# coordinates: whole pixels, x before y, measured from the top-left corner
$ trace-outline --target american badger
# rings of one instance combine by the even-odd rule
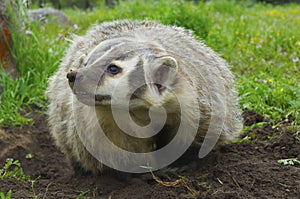
[[[73,166],[78,165],[85,170],[97,173],[106,171],[110,167],[116,168],[120,165],[133,167],[145,166],[131,155],[144,155],[146,160],[153,164],[160,159],[168,159],[152,152],[161,151],[171,143],[173,144],[166,156],[178,150],[185,150],[189,143],[197,144],[202,143],[206,135],[210,139],[217,137],[221,141],[231,140],[236,137],[242,126],[237,105],[237,99],[233,85],[233,76],[224,60],[209,48],[194,38],[191,32],[182,28],[171,26],[166,26],[156,22],[146,21],[130,21],[125,20],[103,23],[92,27],[85,36],[77,36],[65,56],[57,72],[51,77],[46,94],[49,101],[49,124],[51,133],[57,145],[66,155]],[[164,166],[168,163],[161,161]],[[176,142],[171,142],[176,138]]]

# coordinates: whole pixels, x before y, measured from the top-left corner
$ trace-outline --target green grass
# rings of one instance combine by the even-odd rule
[[[6,194],[2,192],[0,192],[0,198],[3,199],[10,199],[12,194],[12,190],[10,190],[6,193],[8,194]]]
[[[300,18],[300,5],[292,4],[281,6],[274,6],[242,1],[214,1],[195,3],[184,1],[173,1],[169,0],[145,1],[123,1],[113,9],[102,6],[93,11],[65,10],[73,24],[77,24],[79,28],[76,31],[73,27],[63,28],[53,24],[25,23],[22,34],[14,34],[15,45],[14,49],[20,72],[20,78],[15,82],[9,79],[5,74],[1,73],[0,86],[5,88],[0,97],[0,125],[20,125],[30,122],[25,115],[32,109],[29,107],[37,106],[45,110],[46,104],[44,96],[44,91],[47,86],[47,78],[59,67],[59,61],[69,43],[63,38],[70,38],[70,33],[83,34],[91,24],[116,19],[143,19],[156,20],[166,24],[171,24],[188,28],[193,30],[198,39],[202,40],[221,55],[229,62],[236,77],[237,87],[240,98],[240,108],[253,109],[274,121],[287,116],[291,114],[296,117],[295,125],[299,125],[300,121],[299,111],[300,107],[300,60],[300,35],[298,34]],[[33,34],[25,34],[25,30],[30,30]],[[59,38],[60,33],[63,37]]]

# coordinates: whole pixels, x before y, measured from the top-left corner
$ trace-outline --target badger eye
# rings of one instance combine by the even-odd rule
[[[121,68],[114,64],[111,64],[107,67],[106,71],[111,74],[114,75],[115,75],[121,72]]]

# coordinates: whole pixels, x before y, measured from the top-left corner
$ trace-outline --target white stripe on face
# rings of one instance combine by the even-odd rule
[[[132,71],[136,69],[136,66],[139,61],[139,57],[137,56],[128,60],[122,61],[113,61],[112,63],[122,68],[122,72],[121,73],[114,76],[105,75],[105,77],[102,84],[97,88],[96,93],[96,94],[103,95],[109,95],[114,99],[122,101],[122,99],[124,99],[128,98],[128,93],[130,92],[130,88],[128,84],[130,75],[129,75]]]

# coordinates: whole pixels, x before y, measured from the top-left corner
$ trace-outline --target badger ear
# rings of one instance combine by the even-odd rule
[[[178,66],[176,59],[170,56],[165,56],[160,58],[162,63],[162,65],[167,66],[171,68],[177,72]]]
[[[173,57],[169,56],[165,56],[160,58],[159,59],[158,66],[156,67],[155,68],[152,74],[152,78],[153,86],[157,87],[156,88],[156,91],[161,94],[166,88],[170,88],[175,81],[176,75],[178,69],[178,65],[176,60]]]

